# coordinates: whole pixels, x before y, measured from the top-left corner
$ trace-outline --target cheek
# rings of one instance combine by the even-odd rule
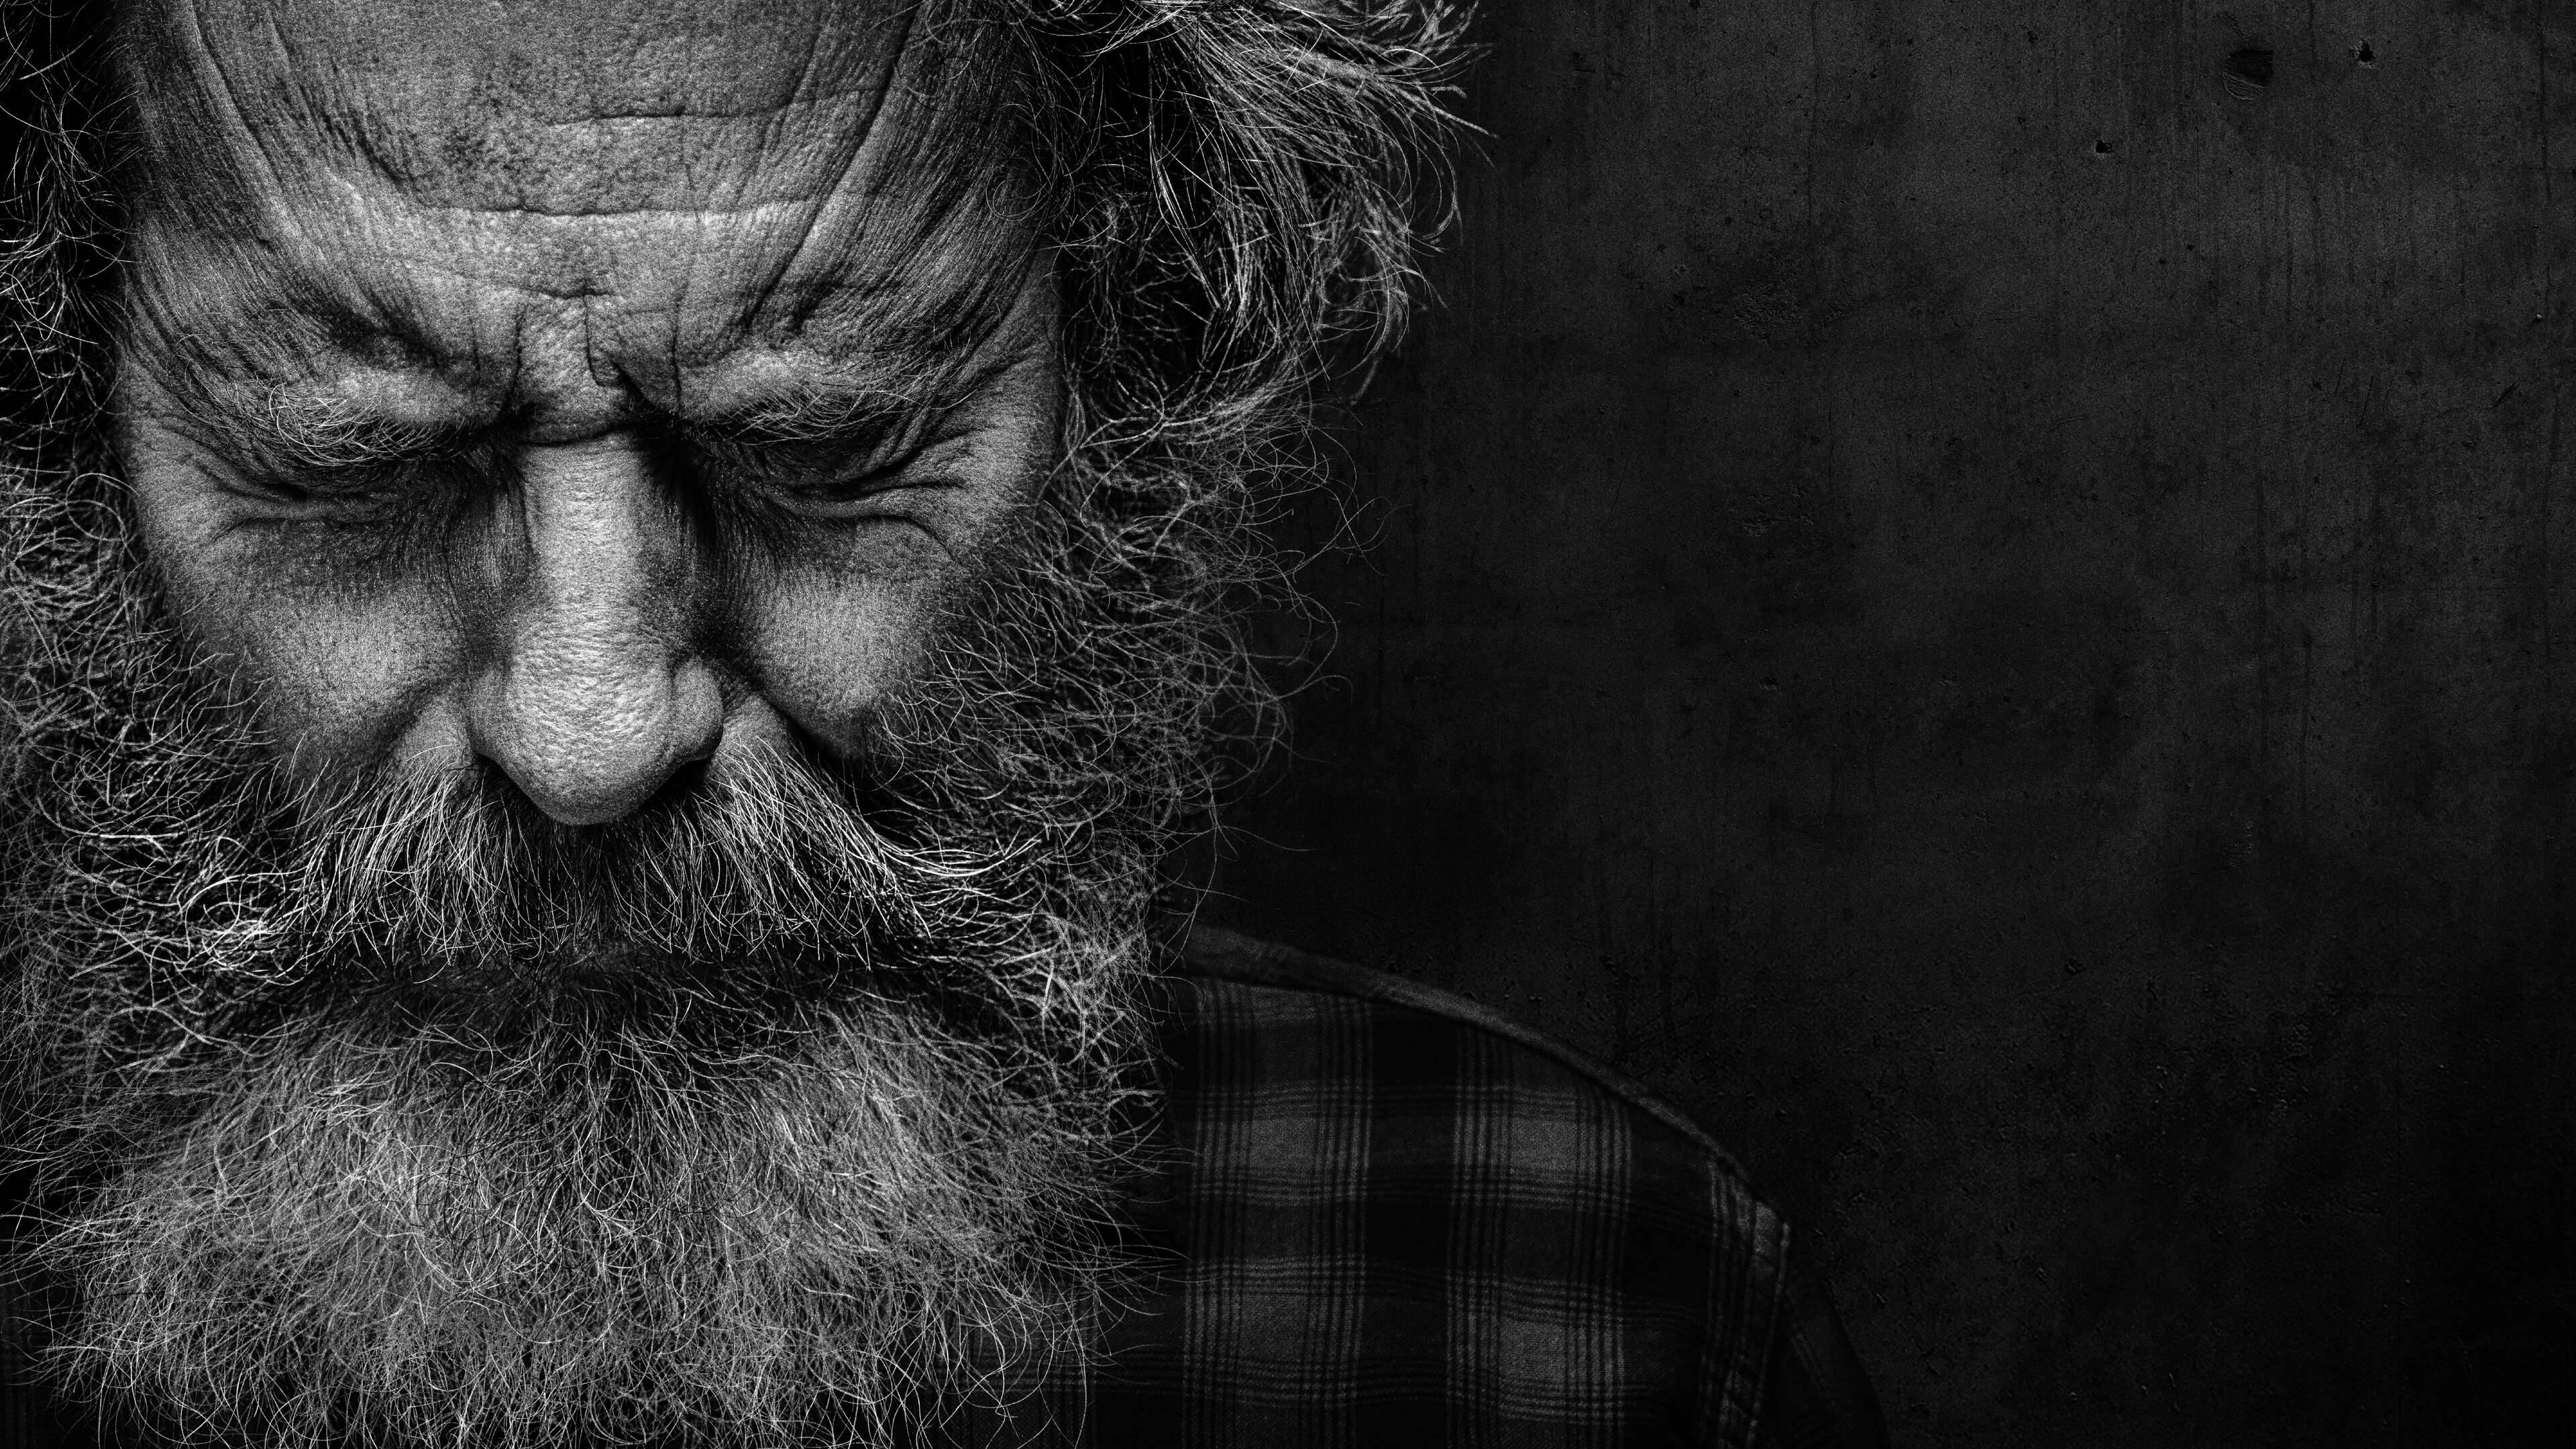
[[[433,705],[451,692],[465,652],[446,600],[423,587],[398,584],[360,596],[241,592],[218,607],[224,618],[218,626],[197,625],[208,643],[240,659],[275,747],[308,768],[377,759],[442,715]]]
[[[237,687],[252,701],[275,749],[307,768],[374,760],[417,731],[454,679],[468,650],[448,592],[418,576],[387,572],[359,589],[328,578],[334,570],[304,549],[238,532],[207,535],[158,526],[146,515],[145,550],[177,623],[215,659],[230,668]]]
[[[941,597],[959,582],[964,568],[920,534],[891,529],[836,553],[832,559],[747,568],[738,586],[737,656],[766,701],[807,735],[846,759],[861,752],[877,706],[919,674],[929,650]]]
[[[144,431],[119,440],[145,556],[180,627],[213,657],[233,668],[235,684],[254,704],[274,747],[304,770],[377,757],[411,733],[463,654],[452,601],[426,581],[397,571],[368,570],[364,588],[349,583],[353,540],[276,534],[238,527],[221,501],[192,474],[185,448]]]

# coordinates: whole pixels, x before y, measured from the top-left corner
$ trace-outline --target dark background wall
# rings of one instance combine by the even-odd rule
[[[2108,3],[2104,0],[1487,0],[1464,112],[1490,133],[1463,172],[1463,231],[1429,274],[1443,300],[1363,410],[1351,446],[1373,552],[1322,562],[1307,578],[1342,623],[1329,679],[1299,703],[1300,762],[1256,805],[1214,914],[1246,928],[1467,991],[1645,1076],[1735,1147],[1818,1244],[1904,1445],[2562,1443],[2571,1396],[2571,899],[2576,798],[2576,386],[2576,7],[2527,3]],[[1320,504],[1290,528],[1312,541],[1335,522]]]

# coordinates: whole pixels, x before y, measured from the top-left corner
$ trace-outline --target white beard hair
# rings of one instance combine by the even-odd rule
[[[711,1055],[686,1021],[698,989],[679,977],[657,1011],[607,1026],[573,1015],[490,1040],[435,1017],[393,1026],[333,999],[354,932],[413,953],[459,946],[454,918],[495,882],[453,857],[456,831],[399,839],[439,806],[413,799],[315,835],[260,774],[202,672],[181,665],[104,507],[15,478],[0,613],[30,663],[9,700],[20,730],[1,798],[3,1045],[20,1060],[1,1161],[41,1168],[43,1237],[29,1261],[69,1307],[50,1326],[46,1363],[62,1387],[153,1433],[315,1449],[325,1444],[891,1445],[946,1404],[1007,1401],[1082,1356],[1119,1268],[1109,1229],[1141,1136],[1150,1052],[1134,990],[1145,972],[1158,862],[1221,788],[1228,718],[1272,718],[1223,601],[1240,580],[1239,481],[1205,472],[1162,489],[1161,512],[1121,520],[1089,501],[1120,482],[1067,469],[1076,500],[1038,503],[1015,563],[962,603],[929,681],[884,717],[883,755],[936,847],[846,851],[816,871],[761,873],[758,846],[621,923],[649,931],[692,889],[765,919],[704,944],[816,947],[815,922],[860,934],[853,988],[798,1007],[793,1027]],[[866,977],[877,950],[905,950],[904,977],[962,995],[979,1025]],[[814,824],[810,801],[774,815]],[[700,1015],[737,1009],[718,989]]]

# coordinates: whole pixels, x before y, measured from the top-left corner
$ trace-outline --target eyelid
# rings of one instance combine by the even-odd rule
[[[364,457],[355,450],[336,458],[318,457],[279,440],[236,437],[227,444],[207,448],[233,487],[290,509],[327,511],[349,522],[410,512],[438,497],[477,450],[474,439],[451,436],[417,448]]]
[[[915,409],[900,416],[871,421],[860,429],[837,436],[765,439],[717,433],[699,443],[715,455],[771,483],[795,486],[798,480],[810,480],[809,486],[827,486],[903,467],[928,448],[955,434],[943,431],[957,412],[957,407]]]

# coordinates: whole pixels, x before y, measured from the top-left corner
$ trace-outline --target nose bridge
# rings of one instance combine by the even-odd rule
[[[678,519],[660,504],[644,451],[631,436],[613,435],[578,443],[531,447],[522,455],[518,499],[524,554],[515,609],[519,630],[555,636],[560,647],[608,655],[650,646],[657,638],[668,648],[683,625],[690,560]]]
[[[654,793],[675,768],[712,750],[721,712],[711,676],[692,648],[697,571],[684,519],[659,496],[648,457],[638,439],[616,434],[578,442],[528,447],[521,456],[516,493],[517,527],[499,530],[518,557],[507,562],[493,659],[473,703],[478,744],[543,810],[569,823],[599,823],[625,814]]]

